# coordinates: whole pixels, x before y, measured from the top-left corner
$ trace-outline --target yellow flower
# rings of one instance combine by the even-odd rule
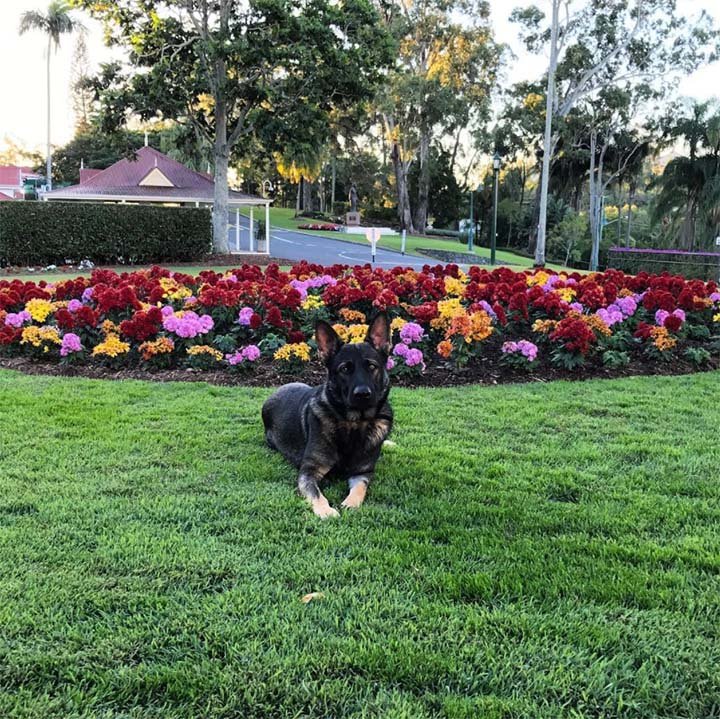
[[[107,336],[113,334],[118,335],[120,332],[120,327],[109,319],[106,319],[101,325],[101,331]]]
[[[174,343],[172,339],[166,337],[162,337],[152,341],[146,341],[139,346],[139,351],[141,352],[143,359],[147,361],[157,355],[171,353],[174,349]]]
[[[113,358],[117,357],[118,355],[127,353],[130,349],[129,343],[121,341],[117,334],[111,332],[107,334],[105,341],[95,346],[92,352],[93,356],[102,355]]]
[[[47,326],[40,327],[34,326],[28,326],[22,330],[21,344],[29,344],[37,348],[42,346],[44,341],[55,344],[62,344],[62,341],[56,328]],[[47,351],[47,346],[43,349]]]
[[[274,357],[275,360],[286,361],[297,359],[303,362],[306,362],[310,360],[310,346],[304,342],[299,343],[292,343],[286,344],[281,347],[275,352]]]
[[[720,312],[713,317],[713,321],[716,322],[720,323]]]
[[[333,329],[343,343],[347,343],[349,334],[347,326],[340,324],[334,324]]]
[[[547,320],[536,320],[532,327],[533,332],[541,333],[546,334],[550,333],[557,326],[557,321],[553,320],[545,319]]]
[[[657,349],[661,351],[666,351],[675,347],[677,343],[676,339],[670,336],[667,328],[663,326],[657,326],[652,328],[651,335],[654,339],[654,344]]]
[[[187,354],[191,356],[199,356],[204,355],[212,358],[219,362],[224,358],[221,352],[207,345],[197,345],[187,349]]]
[[[406,320],[400,317],[395,317],[392,321],[390,326],[391,334],[395,332],[400,330],[407,322]]]
[[[33,320],[37,322],[44,322],[53,310],[53,305],[50,301],[38,298],[35,298],[28,301],[25,306],[25,310],[29,312]]]
[[[346,341],[352,344],[364,342],[367,336],[368,329],[368,325],[364,324],[356,324],[348,327],[348,338]]]
[[[301,305],[303,310],[311,310],[320,308],[325,306],[324,302],[319,296],[313,295],[308,295]]]
[[[544,271],[539,271],[534,274],[528,276],[526,281],[528,286],[539,285],[544,285],[551,275]]]
[[[466,289],[465,285],[461,280],[448,276],[446,276],[444,280],[446,295],[450,296],[463,297],[465,294]]]
[[[555,293],[564,301],[569,303],[572,302],[576,295],[576,291],[572,288],[563,288],[561,289],[555,290]]]
[[[366,318],[365,314],[359,311],[354,310],[346,308],[342,308],[339,313],[342,318],[347,322],[355,322],[364,323],[366,322]]]
[[[453,298],[438,302],[438,308],[439,316],[431,321],[431,326],[435,329],[447,329],[450,325],[454,317],[466,314],[459,298]]]
[[[596,315],[586,315],[578,314],[578,317],[594,330],[605,336],[611,336],[612,332],[610,328],[601,318]]]
[[[163,296],[171,300],[179,300],[192,295],[192,291],[172,278],[163,277],[159,279],[159,283],[164,291],[164,295]]]

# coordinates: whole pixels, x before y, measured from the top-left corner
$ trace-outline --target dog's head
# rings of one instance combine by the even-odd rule
[[[319,352],[328,369],[327,391],[332,400],[351,410],[368,410],[379,405],[386,399],[389,389],[389,378],[386,367],[387,360],[391,349],[390,326],[386,313],[382,312],[377,315],[370,324],[365,341],[361,343],[344,344],[330,325],[322,320],[316,324],[316,340]]]

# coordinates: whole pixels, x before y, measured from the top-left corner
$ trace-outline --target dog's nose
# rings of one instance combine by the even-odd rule
[[[360,385],[355,387],[353,391],[353,396],[357,398],[366,399],[372,395],[372,391],[370,387],[366,385]]]

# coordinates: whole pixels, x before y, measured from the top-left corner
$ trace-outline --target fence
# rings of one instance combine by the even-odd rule
[[[660,273],[665,271],[691,278],[698,278],[708,280],[720,280],[720,253],[697,251],[687,251],[667,249],[611,247],[608,254],[608,266],[632,274],[644,271],[652,273]]]

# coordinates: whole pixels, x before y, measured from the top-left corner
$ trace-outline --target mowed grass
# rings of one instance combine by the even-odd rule
[[[518,717],[716,717],[720,715],[720,469],[718,373],[678,377],[393,392],[397,446],[386,450],[365,507],[322,524],[295,494],[293,470],[264,446],[258,411],[269,390],[37,377],[1,371],[0,398],[4,428],[0,448],[0,716],[54,718],[379,717],[392,719]],[[327,493],[336,507],[346,488],[337,483]],[[308,592],[323,592],[325,597],[302,604]]]

